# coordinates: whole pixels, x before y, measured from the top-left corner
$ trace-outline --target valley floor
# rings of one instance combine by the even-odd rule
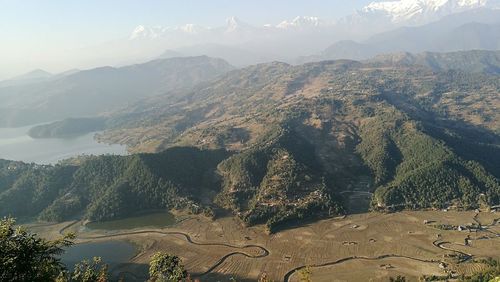
[[[77,234],[79,242],[94,242],[116,240],[126,240],[138,246],[138,252],[128,264],[123,264],[113,268],[113,275],[125,277],[125,281],[144,281],[147,276],[147,265],[152,254],[157,251],[166,251],[180,256],[189,273],[203,281],[229,281],[232,276],[238,281],[255,281],[265,273],[272,281],[299,281],[296,271],[309,265],[313,281],[388,281],[391,276],[403,275],[415,282],[422,275],[446,276],[450,271],[459,274],[469,274],[486,266],[476,260],[487,257],[500,258],[500,234],[499,213],[482,212],[428,211],[389,213],[368,213],[324,220],[289,229],[272,235],[266,235],[261,227],[244,227],[234,218],[224,218],[213,221],[202,217],[189,217],[170,228],[158,229],[139,229],[108,232],[82,231]],[[46,237],[57,237],[61,231],[81,230],[81,222],[68,222],[55,225],[32,225],[31,229]],[[441,224],[460,226],[481,224],[484,229],[476,232],[438,229],[434,227]],[[467,237],[469,244],[464,244]]]

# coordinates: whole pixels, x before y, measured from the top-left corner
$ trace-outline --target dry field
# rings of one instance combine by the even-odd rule
[[[188,271],[202,281],[229,281],[232,276],[238,281],[255,281],[264,273],[274,281],[298,281],[298,275],[293,271],[310,265],[313,281],[387,281],[390,276],[405,275],[413,282],[423,275],[446,275],[446,270],[461,274],[481,269],[481,264],[473,263],[471,259],[490,257],[500,258],[500,227],[496,219],[500,218],[500,213],[482,212],[478,214],[471,212],[418,211],[387,214],[377,213],[368,213],[319,221],[267,236],[260,227],[245,228],[234,218],[224,218],[213,221],[202,217],[191,217],[170,228],[150,230],[129,230],[104,233],[82,232],[78,234],[79,242],[118,240],[127,240],[139,246],[138,254],[132,258],[131,263],[114,268],[114,274],[124,276],[127,280],[140,280],[145,275],[141,273],[153,253],[160,250],[176,254],[181,257]],[[56,225],[31,227],[37,232],[48,237],[56,237],[61,230],[80,230],[81,222],[67,223]],[[440,224],[465,225],[480,222],[486,230],[475,232],[437,229],[431,225]],[[460,253],[466,257],[467,261],[459,263],[454,256]],[[469,247],[464,244],[466,236],[470,236]],[[446,262],[446,268],[439,267],[441,262]]]

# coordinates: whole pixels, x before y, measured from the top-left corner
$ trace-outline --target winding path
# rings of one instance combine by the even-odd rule
[[[181,236],[190,244],[201,246],[222,246],[237,249],[242,251],[229,252],[218,260],[204,272],[192,276],[195,277],[202,277],[212,272],[229,258],[233,256],[240,255],[249,258],[257,259],[266,257],[270,254],[269,250],[262,246],[254,244],[242,245],[233,245],[225,243],[205,243],[193,241],[190,235],[186,233],[178,231],[141,230],[143,231],[135,231],[111,234],[107,235],[89,236],[84,236],[79,238],[88,240],[97,239],[105,239],[133,235],[149,234],[168,235],[174,235]],[[358,260],[379,260],[389,258],[403,258],[426,263],[438,263],[442,262],[441,260],[416,258],[402,255],[392,254],[386,254],[375,257],[357,256],[344,257],[334,261],[324,263],[309,265],[304,265],[296,267],[288,271],[284,276],[283,282],[289,282],[293,274],[307,267],[318,268],[336,265],[349,261]],[[473,255],[445,246],[454,243],[438,240],[431,242],[434,246],[443,250],[455,252],[464,256],[458,263],[462,263],[471,259]],[[497,224],[499,220],[495,219],[491,225],[484,226],[483,230],[495,234],[498,238],[498,234],[487,229]],[[260,250],[260,254],[253,255],[243,251],[250,248],[255,248]],[[68,229],[80,222],[75,221],[62,228],[59,232],[62,234]],[[477,215],[472,219],[480,224],[477,220]],[[120,272],[125,273],[136,276],[129,272]]]
[[[125,236],[146,234],[169,235],[175,235],[182,236],[189,243],[194,245],[203,246],[222,246],[242,250],[253,248],[259,249],[260,253],[256,255],[249,254],[243,251],[239,251],[231,252],[225,255],[217,261],[210,267],[206,271],[192,276],[195,277],[201,277],[208,274],[226,261],[229,257],[233,256],[240,255],[250,258],[256,259],[265,257],[269,255],[269,250],[259,245],[253,244],[241,245],[241,246],[224,243],[203,243],[194,241],[189,234],[183,232],[177,231],[142,230],[144,231],[135,231],[111,234],[107,235],[91,236],[80,236],[81,239],[91,240],[96,239],[107,239]],[[78,223],[78,220],[64,227],[60,231],[62,234],[64,231]]]
[[[404,258],[421,262],[432,263],[437,263],[442,261],[434,260],[426,260],[402,255],[388,254],[377,256],[376,257],[354,256],[339,259],[335,261],[319,264],[307,265],[297,267],[287,272],[284,277],[284,282],[289,282],[292,275],[297,271],[299,271],[307,267],[317,268],[322,267],[331,266],[354,260],[378,260],[388,258]]]
[[[436,240],[432,242],[433,245],[441,249],[445,250],[450,251],[461,254],[463,257],[464,258],[457,262],[460,263],[470,260],[471,258],[472,260],[473,255],[457,250],[446,247],[444,245],[448,244],[452,244],[451,242],[441,241],[440,243],[440,240]]]
[[[424,262],[429,263],[439,263],[443,261],[437,260],[428,260],[422,259],[401,255],[390,254],[386,254],[375,257],[357,256],[353,256],[339,259],[335,261],[320,264],[306,265],[300,266],[292,269],[285,274],[283,281],[289,282],[291,277],[294,273],[303,269],[307,267],[317,268],[336,265],[349,261],[356,260],[378,260],[388,258],[404,258],[416,261]],[[457,250],[445,246],[445,245],[454,243],[438,240],[431,242],[436,247],[448,251],[450,251],[461,254],[464,257],[457,263],[462,263],[469,260],[473,258],[473,255]],[[484,227],[492,227],[498,223],[499,219],[495,219],[492,224]],[[477,218],[477,213],[472,219],[480,225],[481,225]],[[498,235],[497,233],[487,229],[482,230],[488,232]]]

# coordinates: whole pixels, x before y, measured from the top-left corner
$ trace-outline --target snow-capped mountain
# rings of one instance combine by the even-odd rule
[[[336,22],[332,20],[327,20],[312,16],[298,16],[290,20],[284,20],[276,24],[269,24],[262,26],[253,26],[234,17],[227,18],[225,26],[215,28],[189,24],[181,26],[153,27],[137,26],[130,36],[130,40],[141,39],[173,38],[177,36],[196,35],[217,39],[229,35],[233,37],[238,33],[245,34],[244,39],[248,40],[253,36],[257,37],[275,35],[285,31],[323,30],[328,29],[367,30],[371,32],[378,32],[405,25],[410,26],[423,25],[449,15],[479,8],[500,8],[500,0],[387,0],[372,2],[355,13]]]
[[[255,30],[255,27],[254,27],[249,24],[242,21],[233,15],[232,17],[226,19],[226,26],[223,28],[225,32],[237,32],[242,31],[246,32],[250,31]]]
[[[197,34],[204,31],[210,30],[210,28],[197,25],[193,24],[186,24],[181,26],[167,27],[158,26],[150,27],[146,27],[142,25],[137,26],[132,32],[129,38],[130,40],[139,39],[154,39],[159,38],[168,33],[178,33],[193,34]]]
[[[297,17],[290,21],[286,20],[282,22],[275,26],[275,28],[282,29],[297,29],[314,28],[325,27],[333,24],[317,17],[307,16],[297,16]]]
[[[210,34],[210,36],[221,36],[221,34],[228,34],[240,32],[247,34],[253,32],[257,35],[262,35],[262,32],[275,32],[273,33],[289,30],[297,30],[321,28],[333,26],[333,21],[327,21],[317,17],[307,16],[298,16],[291,20],[285,20],[276,25],[268,24],[260,27],[256,27],[242,21],[235,16],[226,19],[226,26],[216,28],[199,26],[192,24],[187,24],[182,26],[166,27],[159,26],[151,27],[147,27],[140,25],[134,29],[129,37],[130,40],[139,39],[153,39],[165,37],[175,33],[196,34]]]
[[[371,19],[378,18],[387,20],[395,24],[402,24],[415,25],[424,24],[441,18],[448,15],[479,8],[500,8],[500,0],[397,0],[395,1],[378,1],[370,3],[359,12],[359,16]]]
[[[126,39],[104,46],[100,46],[87,52],[93,57],[100,53],[102,58],[117,57],[111,64],[120,65],[140,62],[146,59],[156,58],[169,49],[170,56],[185,56],[206,55],[223,58],[234,65],[241,66],[273,60],[295,62],[295,58],[314,54],[318,54],[336,42],[341,41],[347,42],[351,41],[362,42],[376,34],[387,32],[403,27],[412,27],[421,26],[445,18],[449,18],[444,24],[448,28],[453,28],[463,24],[474,22],[491,24],[497,22],[495,8],[500,8],[500,0],[372,0],[373,2],[361,8],[353,14],[337,20],[312,16],[300,16],[263,25],[251,25],[235,17],[229,18],[219,26],[210,27],[193,24],[174,26],[137,26]],[[338,49],[346,54],[351,53],[361,47],[350,44],[343,44]],[[494,20],[484,18],[484,12],[494,12]],[[115,54],[122,54],[119,58]]]

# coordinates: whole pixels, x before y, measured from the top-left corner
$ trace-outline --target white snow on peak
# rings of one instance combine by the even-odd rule
[[[234,16],[231,17],[226,19],[226,32],[235,32],[239,30],[246,29],[248,29],[247,30],[252,28],[250,25],[242,21],[236,17]]]
[[[376,24],[380,23],[398,26],[405,24],[412,25],[425,24],[448,15],[482,7],[489,8],[500,8],[500,0],[378,0],[369,4],[351,16],[347,17],[342,21],[336,22],[332,20],[325,20],[312,16],[298,16],[290,20],[285,20],[276,25],[267,24],[260,27],[255,27],[244,22],[233,16],[226,19],[226,25],[218,28],[213,28],[192,24],[188,24],[180,26],[168,26],[164,27],[160,26],[148,27],[140,25],[134,29],[129,38],[131,40],[138,39],[175,38],[179,36],[186,38],[194,38],[196,34],[201,37],[208,38],[230,36],[232,37],[242,35],[246,38],[253,35],[257,37],[266,33],[296,31],[310,31],[316,29],[324,29],[333,28],[340,22],[346,22],[351,24],[356,22],[360,22],[369,26],[372,22]]]
[[[319,27],[325,25],[325,22],[317,17],[307,16],[297,16],[291,21],[283,21],[276,26],[276,27],[281,29],[296,28],[302,28]]]
[[[195,34],[200,32],[206,29],[211,29],[208,27],[203,27],[198,25],[192,24],[186,24],[184,25],[179,27],[176,29],[182,31],[186,33]]]
[[[180,32],[184,34],[197,34],[203,31],[212,29],[209,27],[205,27],[193,24],[186,24],[181,26],[168,26],[164,27],[162,26],[146,27],[142,25],[137,26],[132,32],[129,38],[130,40],[139,39],[155,39],[161,37],[166,34],[170,32]]]
[[[154,39],[160,37],[163,32],[164,27],[158,26],[150,27],[146,27],[142,25],[139,25],[134,29],[129,38],[129,39],[133,40],[134,39],[139,39],[141,38],[146,39]]]
[[[370,3],[362,9],[362,13],[367,14],[383,15],[389,18],[392,22],[397,23],[412,21],[417,22],[424,22],[434,20],[447,15],[473,9],[495,5],[500,1],[496,0],[394,0],[392,1],[378,1]]]

